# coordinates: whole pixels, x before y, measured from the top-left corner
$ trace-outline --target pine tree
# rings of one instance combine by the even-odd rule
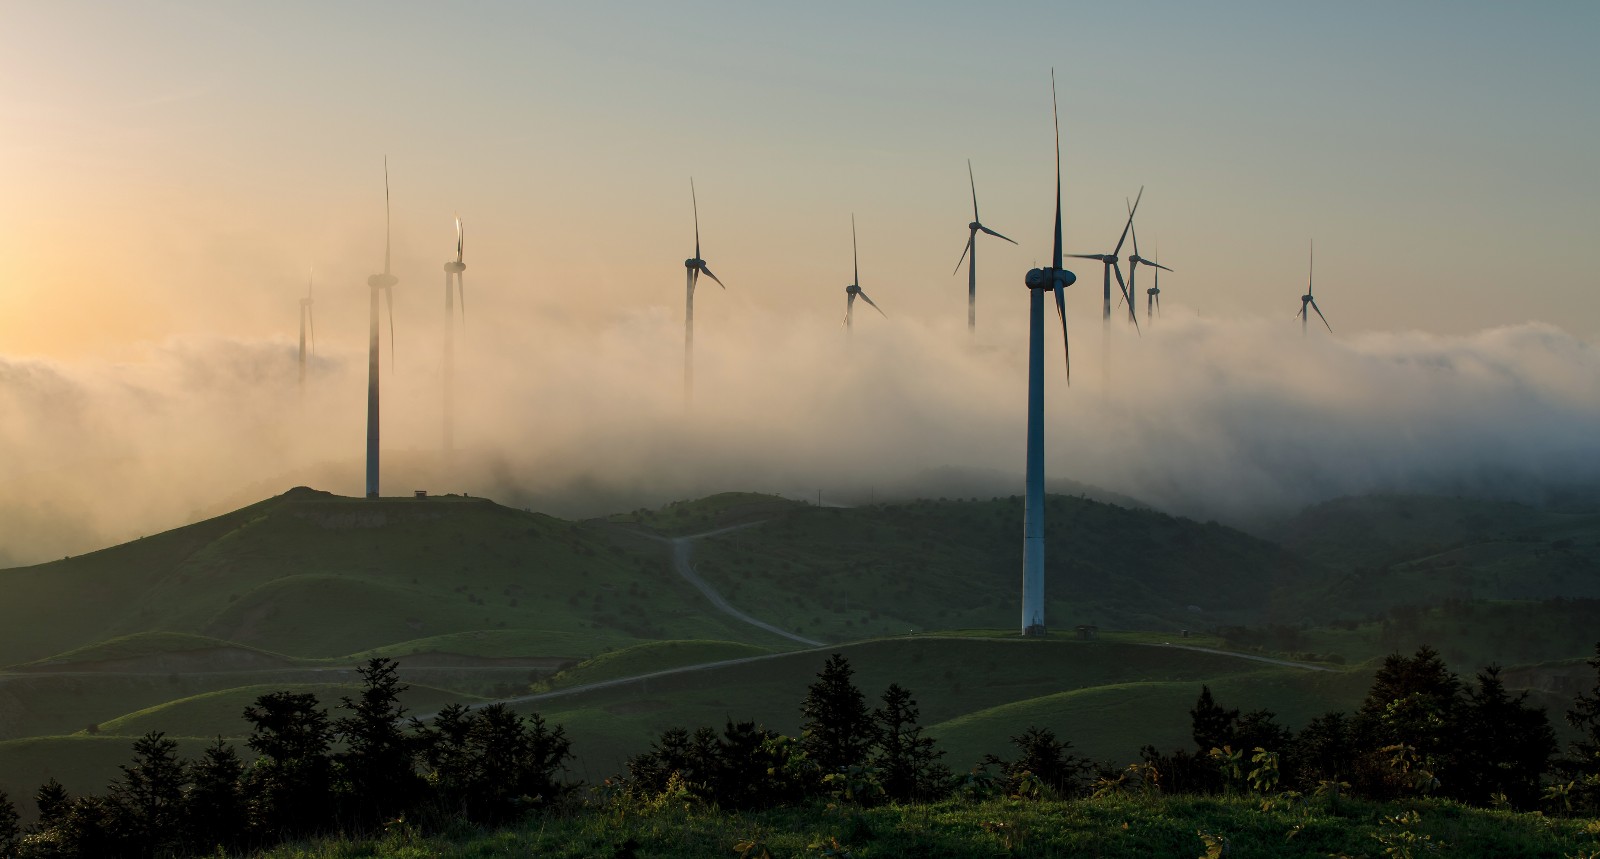
[[[48,829],[56,825],[70,808],[71,796],[57,779],[52,777],[39,788],[34,798],[39,820],[38,825],[40,829]]]
[[[16,856],[21,839],[20,817],[17,810],[6,793],[0,789],[0,858],[9,859]]]
[[[199,852],[208,853],[218,850],[229,850],[244,843],[249,819],[243,784],[245,768],[235,749],[218,737],[190,767],[191,786],[184,798],[185,836],[187,843]]]
[[[334,722],[334,731],[347,747],[334,758],[343,780],[344,804],[349,813],[346,819],[361,825],[370,826],[404,813],[419,800],[422,786],[413,764],[414,740],[403,731],[400,720],[404,712],[397,699],[408,687],[400,682],[395,661],[385,658],[373,658],[357,670],[365,683],[358,700],[343,698],[341,707],[352,714]]]
[[[1569,744],[1571,758],[1565,762],[1565,769],[1579,775],[1600,775],[1600,641],[1595,644],[1595,657],[1587,663],[1596,670],[1596,684],[1588,695],[1580,694],[1574,698],[1573,708],[1566,713],[1566,719],[1569,725],[1581,733],[1580,738]]]
[[[1525,809],[1536,805],[1540,795],[1541,778],[1559,745],[1544,710],[1527,705],[1527,691],[1512,698],[1506,691],[1497,666],[1490,666],[1477,675],[1478,689],[1469,691],[1459,741],[1458,784],[1444,786],[1452,797],[1474,804],[1487,804],[1495,794],[1503,794],[1514,808]]]
[[[160,732],[151,732],[136,740],[133,747],[134,759],[133,764],[120,766],[122,776],[111,784],[108,797],[120,835],[138,856],[149,856],[170,852],[179,842],[183,793],[187,780],[184,766],[177,756],[177,743]]]
[[[801,706],[802,720],[801,746],[813,762],[825,773],[839,772],[849,767],[862,765],[873,739],[873,725],[868,713],[864,695],[851,682],[853,672],[844,656],[834,653],[808,689],[807,695]]]
[[[931,798],[937,795],[949,778],[949,770],[937,762],[944,752],[935,748],[935,740],[922,736],[922,727],[917,724],[919,713],[916,703],[910,692],[892,683],[882,696],[883,707],[874,710],[872,715],[876,728],[871,764],[879,771],[880,781],[888,798],[897,801]]]
[[[1198,748],[1199,755],[1205,756],[1211,749],[1232,745],[1239,718],[1239,709],[1225,709],[1215,701],[1209,686],[1203,685],[1201,693],[1194,707],[1190,711],[1193,738]]]
[[[254,729],[246,744],[259,755],[245,781],[251,807],[252,826],[268,839],[280,839],[311,833],[327,827],[332,821],[332,765],[328,750],[333,732],[328,716],[313,693],[276,692],[261,696],[243,713]]]
[[[1075,795],[1081,789],[1083,776],[1091,767],[1090,761],[1070,754],[1073,745],[1068,741],[1059,740],[1051,730],[1030,726],[1021,734],[1010,738],[1019,753],[1017,759],[1006,761],[992,755],[985,755],[984,764],[998,766],[1007,777],[1009,789],[1013,792],[1026,795],[1034,782],[1052,791],[1059,797],[1066,798]]]

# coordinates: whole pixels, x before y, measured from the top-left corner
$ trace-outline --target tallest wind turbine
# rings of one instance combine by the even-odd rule
[[[1044,619],[1044,451],[1043,445],[1044,375],[1043,343],[1044,339],[1044,291],[1053,291],[1063,333],[1067,379],[1070,385],[1070,356],[1064,305],[1064,289],[1075,282],[1076,274],[1063,268],[1062,214],[1059,121],[1056,104],[1054,75],[1052,69],[1052,95],[1056,150],[1056,205],[1051,268],[1030,270],[1024,279],[1030,294],[1028,381],[1028,415],[1027,424],[1021,631],[1024,636],[1044,636],[1047,631]]]
[[[378,498],[379,494],[380,403],[379,398],[380,344],[379,333],[379,292],[386,296],[390,321],[391,361],[393,365],[392,286],[398,282],[391,272],[390,215],[389,187],[386,156],[384,165],[385,181],[385,204],[386,224],[384,269],[382,273],[369,276],[370,298],[369,331],[369,370],[366,466],[366,498]]]
[[[1016,242],[986,227],[980,222],[975,188],[970,159],[968,159],[969,183],[972,189],[973,209],[973,220],[969,224],[969,240],[964,249],[962,257],[958,262],[955,271],[959,271],[962,260],[968,260],[969,276],[969,311],[968,316],[969,334],[975,334],[975,279],[976,235],[981,232],[1015,244]]]

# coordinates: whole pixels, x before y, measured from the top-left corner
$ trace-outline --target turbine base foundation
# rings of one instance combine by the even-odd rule
[[[1046,627],[1041,624],[1036,624],[1025,628],[1021,634],[1025,637],[1045,637],[1048,635]]]

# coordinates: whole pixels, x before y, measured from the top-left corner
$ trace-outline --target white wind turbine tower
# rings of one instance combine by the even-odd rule
[[[370,290],[369,337],[369,375],[367,421],[366,498],[379,498],[380,417],[379,382],[380,375],[379,292],[385,295],[389,312],[391,353],[391,367],[394,360],[392,303],[392,287],[399,281],[391,273],[390,208],[387,160],[385,156],[385,205],[386,221],[384,269],[382,273],[371,275],[367,280]]]
[[[444,372],[443,449],[448,455],[453,449],[454,411],[454,345],[456,296],[460,296],[462,324],[465,325],[465,307],[463,274],[466,267],[463,261],[464,247],[464,234],[461,219],[456,215],[455,222],[457,236],[455,260],[444,263],[446,324],[444,351]]]

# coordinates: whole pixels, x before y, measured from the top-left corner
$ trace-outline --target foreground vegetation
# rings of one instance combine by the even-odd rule
[[[406,859],[520,857],[703,859],[707,857],[853,857],[857,859],[940,859],[944,857],[1094,857],[1140,859],[1155,857],[1418,857],[1434,855],[1473,859],[1592,857],[1600,850],[1600,821],[1471,808],[1439,799],[1384,803],[1344,799],[1336,805],[1324,799],[1265,804],[1255,797],[1111,796],[1069,800],[953,799],[932,803],[862,807],[823,803],[760,811],[726,811],[702,805],[663,804],[654,806],[595,800],[495,831],[465,826],[430,835],[406,821],[396,821],[373,837],[301,842],[267,851],[261,859]]]

